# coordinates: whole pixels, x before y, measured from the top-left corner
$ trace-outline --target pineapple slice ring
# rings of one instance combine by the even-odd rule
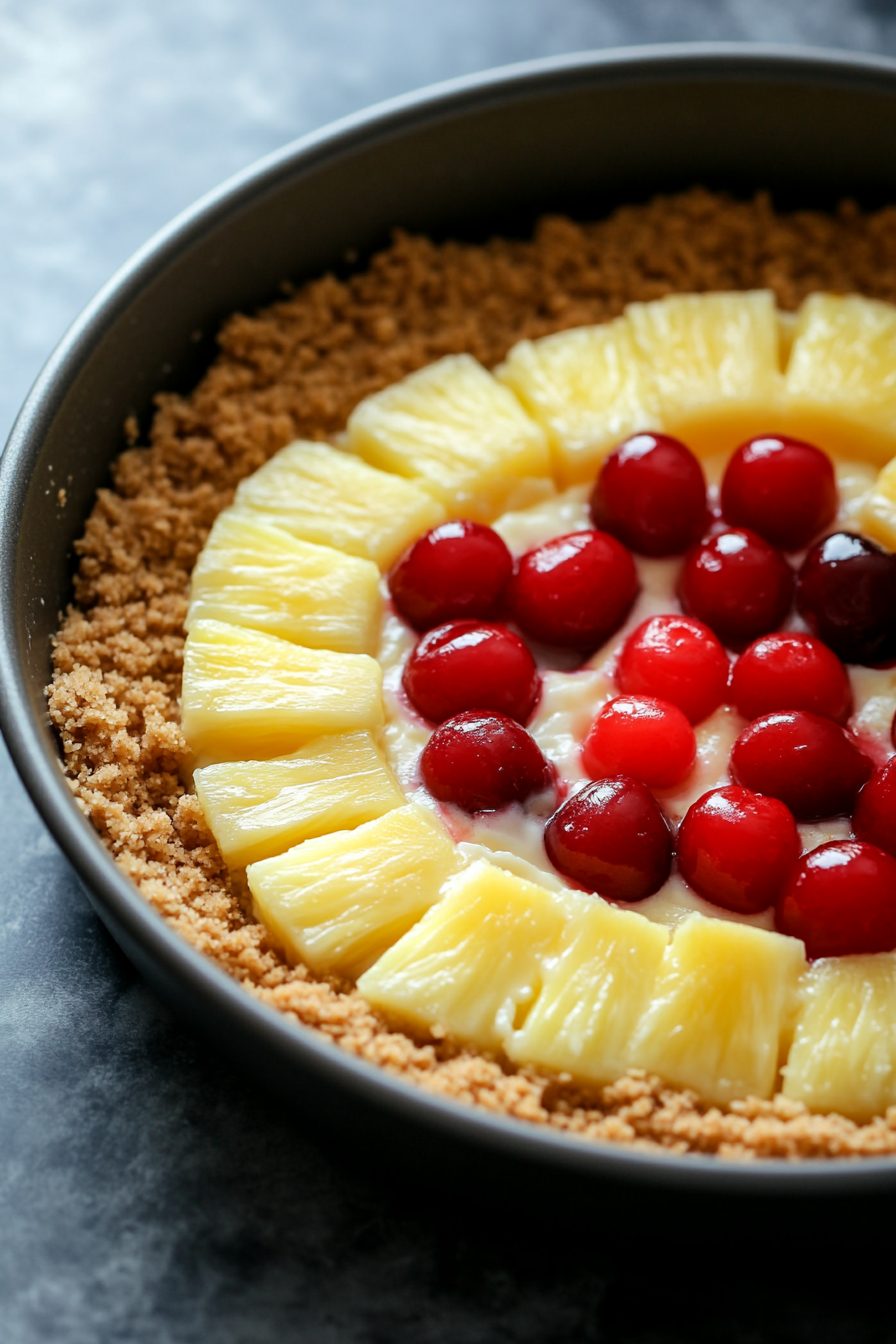
[[[585,488],[616,441],[642,428],[680,435],[706,462],[711,480],[739,442],[772,429],[811,440],[836,458],[846,521],[896,550],[896,307],[852,296],[812,295],[795,317],[778,312],[770,291],[668,296],[630,307],[617,320],[517,344],[493,376],[467,355],[451,355],[358,404],[340,446],[292,443],[242,484],[232,507],[220,515],[194,573],[183,684],[183,728],[196,758],[198,793],[212,831],[233,863],[245,865],[259,916],[290,958],[354,980],[371,1003],[400,1026],[446,1035],[521,1063],[603,1084],[640,1065],[718,1105],[784,1088],[785,1095],[863,1119],[896,1103],[896,1067],[885,1049],[894,1003],[892,955],[835,960],[807,969],[801,943],[772,932],[766,916],[735,921],[695,898],[677,878],[633,912],[567,889],[520,838],[471,823],[465,842],[456,846],[414,786],[414,765],[429,733],[398,707],[395,692],[401,661],[414,640],[396,618],[385,619],[377,662],[369,656],[382,602],[376,583],[410,541],[449,516],[492,521],[518,551],[584,523]],[[606,649],[574,678],[550,670],[533,733],[569,779],[577,778],[577,741],[596,704],[611,692]],[[698,763],[685,791],[662,801],[673,818],[714,783],[740,722],[724,707],[698,728]],[[896,697],[896,677],[881,691],[880,674],[860,669],[858,728],[877,734]],[[641,562],[643,597],[628,626],[668,604],[674,561]],[[818,1062],[821,1043],[833,1041],[830,1062]],[[807,848],[829,837],[803,830]]]

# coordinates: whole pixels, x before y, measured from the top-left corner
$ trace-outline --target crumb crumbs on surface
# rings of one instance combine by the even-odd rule
[[[254,315],[236,315],[223,325],[216,361],[190,396],[159,394],[147,446],[138,448],[139,426],[132,415],[125,424],[126,449],[112,466],[113,488],[100,490],[80,542],[74,600],[55,642],[49,702],[73,795],[123,870],[160,914],[197,948],[213,958],[255,997],[317,1031],[343,1049],[435,1094],[582,1137],[651,1150],[709,1153],[736,1160],[896,1154],[896,1108],[863,1126],[836,1115],[818,1116],[783,1098],[735,1102],[724,1112],[637,1070],[588,1095],[564,1077],[554,1079],[456,1048],[436,1034],[423,1044],[386,1027],[357,991],[286,964],[252,916],[244,888],[226,869],[197,800],[181,782],[186,753],[178,706],[190,574],[213,521],[242,479],[295,437],[324,440],[341,430],[357,401],[445,354],[466,351],[493,367],[517,340],[615,317],[629,301],[656,299],[668,293],[770,287],[782,308],[792,310],[813,290],[852,291],[896,303],[896,207],[865,214],[847,200],[835,214],[776,214],[766,193],[746,203],[697,189],[618,210],[606,220],[582,225],[561,217],[542,218],[532,240],[440,244],[401,232],[365,269],[343,281],[328,275],[300,288],[283,285],[284,298]]]

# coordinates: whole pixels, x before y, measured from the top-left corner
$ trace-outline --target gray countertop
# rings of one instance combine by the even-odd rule
[[[875,1255],[879,1209],[818,1212],[830,1229],[810,1258],[797,1254],[804,1235],[785,1212],[772,1214],[732,1246],[728,1271],[707,1273],[701,1235],[684,1248],[668,1220],[646,1221],[634,1245],[615,1246],[599,1218],[558,1249],[542,1224],[505,1238],[395,1196],[386,1185],[345,1170],[283,1113],[215,1059],[152,997],[98,923],[65,860],[38,819],[0,746],[0,905],[0,1337],[5,1342],[171,1341],[427,1344],[443,1341],[613,1341],[619,1344],[780,1341],[856,1344],[896,1340],[896,1320]],[[0,0],[0,435],[3,439],[37,369],[80,307],[137,245],[205,190],[270,149],[337,116],[428,82],[516,60],[582,48],[687,39],[755,39],[896,52],[896,4],[888,0],[450,0],[16,0]]]

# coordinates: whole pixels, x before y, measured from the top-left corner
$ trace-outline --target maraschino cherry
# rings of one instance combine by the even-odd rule
[[[617,686],[625,693],[658,697],[678,707],[692,723],[699,723],[717,708],[725,697],[730,668],[729,660],[720,643],[709,627],[692,617],[671,614],[654,616],[643,622],[626,640],[620,655],[615,675]]]
[[[733,649],[743,648],[756,638],[777,628],[788,613],[792,599],[794,580],[793,573],[779,552],[757,534],[746,529],[729,528],[695,545],[686,558],[680,581],[680,597],[686,612],[706,623],[724,644]]]
[[[585,770],[594,779],[625,774],[655,788],[669,788],[681,782],[693,766],[696,754],[696,739],[689,721],[677,706],[654,697],[629,695],[618,697],[608,702],[596,716],[583,744],[582,759]]]
[[[784,436],[762,436],[750,440],[735,452],[726,468],[721,487],[721,504],[724,517],[732,525],[751,529],[773,545],[788,551],[801,550],[836,517],[838,505],[837,485],[831,460],[815,446]]]
[[[506,592],[507,604],[517,624],[529,637],[549,644],[583,650],[594,649],[603,643],[623,622],[639,590],[637,573],[630,552],[613,537],[602,531],[584,530],[556,538],[522,555]]]
[[[797,608],[810,627],[844,662],[871,665],[888,662],[896,657],[896,555],[889,554],[863,536],[839,531],[818,543],[808,554],[799,572],[796,598]]]
[[[700,537],[708,521],[705,478],[699,462],[684,444],[663,433],[643,432],[632,436],[616,448],[603,464],[591,498],[591,514],[595,525],[611,533],[633,550],[645,555],[658,557],[681,554]]]
[[[780,932],[802,939],[810,958],[884,952],[896,949],[896,858],[871,843],[841,840],[823,844],[802,858],[785,884],[776,909],[776,926]]]
[[[872,763],[847,732],[829,719],[802,710],[766,714],[755,720],[738,737],[732,749],[730,763],[735,781],[756,792],[777,798],[787,805],[798,820],[809,821],[851,812],[856,794],[872,773]]]
[[[709,791],[690,807],[678,831],[677,848],[679,867],[686,881],[706,900],[736,913],[755,914],[774,904],[783,885],[801,855],[800,837],[792,813],[779,799],[760,795],[742,787],[730,786]]]
[[[884,765],[876,769],[857,797],[853,817],[853,829],[857,839],[871,843],[896,856],[896,757],[891,757]]]
[[[522,802],[532,794],[546,789],[551,783],[550,768],[534,740],[517,722],[507,716],[472,710],[452,717],[434,731],[422,753],[420,765],[424,783],[434,797],[471,813],[496,810],[515,802]]]
[[[508,715],[520,722],[527,721],[538,698],[540,681],[532,655],[517,635],[502,625],[468,621],[453,621],[437,627],[422,637],[408,659],[401,681],[410,701],[422,716],[438,724],[453,715],[474,708]]]
[[[564,802],[548,821],[544,837],[547,856],[560,873],[589,890],[614,901],[639,901],[655,893],[669,877],[672,854],[672,837],[656,800],[642,783],[631,778],[619,777],[592,782]]]
[[[843,724],[849,716],[852,701],[851,686],[843,665],[833,652],[817,637],[799,632],[780,632],[766,635],[753,642],[735,663],[731,679],[731,697],[740,715],[751,720],[773,711],[806,710]]]
[[[513,570],[512,556],[501,537],[489,527],[467,520],[447,522],[426,533],[405,552],[389,576],[389,588],[396,610],[419,632],[454,619],[465,618],[489,619],[497,615],[501,597]]]

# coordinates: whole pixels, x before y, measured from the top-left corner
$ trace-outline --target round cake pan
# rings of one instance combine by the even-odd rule
[[[593,218],[618,204],[697,184],[744,194],[769,188],[779,206],[831,206],[848,195],[869,206],[896,199],[896,61],[788,48],[699,45],[589,53],[536,62],[466,78],[374,108],[284,148],[212,192],[145,246],[105,287],[67,334],[38,379],[15,425],[0,466],[0,707],[4,734],[25,786],[113,936],[160,996],[242,1067],[369,1163],[388,1160],[463,1173],[473,1182],[485,1171],[527,1188],[592,1190],[598,1181],[718,1192],[868,1192],[896,1184],[896,1160],[733,1163],[711,1157],[658,1155],[587,1142],[427,1095],[346,1054],[254,1000],[164,923],[119,870],[75,804],[60,769],[60,747],[49,725],[43,688],[50,678],[51,637],[71,596],[74,543],[122,445],[122,424],[133,413],[145,428],[157,390],[190,387],[207,364],[220,320],[275,298],[282,280],[301,282],[382,246],[394,225],[443,237],[483,238],[496,231],[526,234],[538,213],[566,211]]]

